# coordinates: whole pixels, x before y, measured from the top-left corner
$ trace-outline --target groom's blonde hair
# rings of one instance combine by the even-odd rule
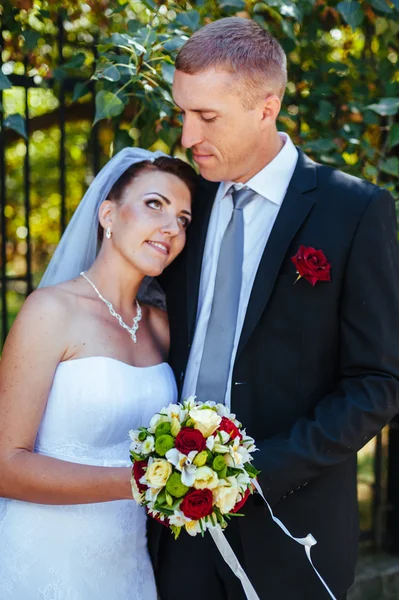
[[[276,94],[282,100],[287,82],[286,56],[281,46],[273,36],[254,21],[245,18],[231,17],[218,20],[203,27],[190,38],[181,49],[176,60],[176,69],[188,74],[197,74],[212,68],[224,70],[234,74],[241,81],[240,89],[245,107],[249,109],[262,98],[270,94]]]

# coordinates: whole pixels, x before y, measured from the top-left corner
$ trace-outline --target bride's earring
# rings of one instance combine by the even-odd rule
[[[107,227],[105,233],[105,235],[107,239],[111,239],[112,235],[111,227]]]

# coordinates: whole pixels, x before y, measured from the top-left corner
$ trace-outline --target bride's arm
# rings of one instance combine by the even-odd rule
[[[62,360],[68,346],[68,326],[70,310],[59,291],[49,288],[35,292],[27,299],[16,320],[5,344],[0,365],[0,496],[44,504],[82,504],[131,498],[130,471],[128,467],[115,468],[90,466],[71,463],[33,453],[36,436],[43,414],[57,365]]]

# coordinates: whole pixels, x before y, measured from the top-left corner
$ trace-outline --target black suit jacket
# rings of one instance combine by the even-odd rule
[[[394,203],[389,193],[371,184],[314,162],[299,150],[299,160],[260,263],[249,301],[233,371],[231,407],[261,448],[254,463],[261,471],[259,479],[264,492],[275,511],[296,537],[312,532],[318,542],[312,551],[314,562],[336,594],[342,594],[352,582],[357,551],[358,529],[356,485],[356,452],[382,428],[399,410],[399,260]],[[254,498],[247,502],[246,517],[239,521],[247,571],[261,598],[324,598],[321,585],[313,574],[301,548],[287,538],[272,522],[264,506]],[[204,182],[196,200],[185,251],[165,273],[163,278],[171,329],[171,364],[181,387],[194,333],[202,259],[206,233],[217,184]],[[301,244],[323,250],[331,266],[331,282],[317,282],[314,287],[303,278],[296,282],[296,269],[291,260]],[[156,536],[150,533],[149,542],[156,566]]]

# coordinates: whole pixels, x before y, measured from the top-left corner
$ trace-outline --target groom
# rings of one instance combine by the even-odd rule
[[[286,58],[278,42],[253,21],[229,17],[203,27],[183,46],[177,60],[172,95],[183,116],[182,144],[191,150],[204,180],[196,201],[185,253],[166,271],[164,279],[171,329],[171,360],[183,397],[196,392],[200,400],[225,401],[260,447],[255,460],[261,487],[275,513],[297,538],[312,532],[318,543],[312,550],[313,562],[337,598],[343,598],[352,582],[357,551],[358,523],[356,488],[356,454],[399,410],[399,261],[394,204],[388,191],[312,161],[284,134],[277,131],[276,124],[286,83]],[[246,518],[232,519],[225,534],[262,600],[323,600],[329,597],[306,559],[303,549],[283,534],[272,521],[259,494],[252,495],[243,509]],[[177,542],[162,525],[149,521],[149,544],[162,600],[244,600],[241,585],[224,562],[209,535],[193,538],[183,532]]]

